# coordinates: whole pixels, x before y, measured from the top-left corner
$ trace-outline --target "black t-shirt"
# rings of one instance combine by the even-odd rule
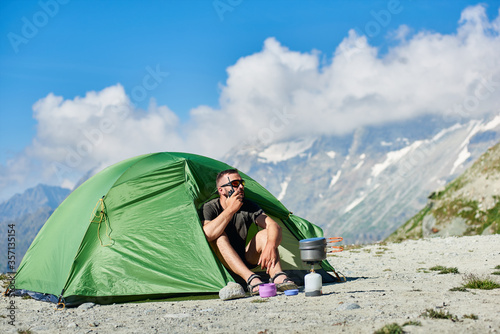
[[[244,259],[246,241],[248,230],[252,223],[256,222],[257,217],[263,213],[263,210],[255,203],[250,200],[244,198],[242,207],[233,216],[231,220],[225,228],[225,232],[229,239],[232,246],[240,256]],[[213,220],[223,212],[223,210],[218,197],[204,204],[202,210],[202,221],[209,221]]]

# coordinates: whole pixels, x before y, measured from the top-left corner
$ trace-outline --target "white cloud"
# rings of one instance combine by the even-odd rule
[[[236,64],[228,68],[228,80],[222,88],[220,110],[203,110],[207,114],[211,114],[218,125],[233,124],[239,127],[235,138],[247,141],[254,139],[280,139],[314,133],[319,134],[343,134],[361,126],[406,119],[425,114],[436,114],[457,120],[477,116],[495,111],[500,101],[500,63],[498,59],[500,52],[499,19],[489,23],[483,6],[474,6],[464,10],[460,19],[457,33],[448,35],[425,31],[409,36],[410,29],[405,26],[399,27],[394,35],[400,42],[381,56],[375,47],[369,45],[366,36],[358,36],[353,29],[337,49],[329,64],[321,66],[318,52],[302,53],[291,51],[273,38],[267,39],[261,52],[239,59]],[[276,116],[280,110],[290,116],[284,119]],[[220,140],[224,149],[227,142]]]
[[[33,105],[34,117],[37,121],[37,133],[32,143],[25,151],[2,168],[6,171],[0,179],[0,185],[12,189],[14,184],[31,184],[41,182],[56,184],[68,187],[75,183],[84,172],[97,167],[98,170],[113,163],[136,155],[158,151],[175,150],[183,144],[178,132],[179,124],[178,117],[165,106],[157,106],[153,99],[146,111],[135,108],[121,85],[115,85],[98,92],[89,92],[83,97],[77,97],[71,100],[65,100],[61,97],[50,94]]]
[[[265,41],[262,51],[241,58],[227,69],[228,79],[221,87],[220,108],[198,106],[192,110],[188,121],[182,124],[176,115],[166,106],[157,106],[153,100],[147,110],[137,110],[119,83],[98,92],[89,92],[84,96],[66,100],[51,93],[33,106],[34,116],[38,123],[36,136],[30,146],[19,156],[0,168],[1,198],[16,185],[32,185],[39,182],[71,184],[84,172],[96,166],[102,167],[134,155],[158,151],[185,151],[203,154],[218,158],[239,143],[257,141],[266,143],[287,138],[313,134],[343,134],[361,126],[411,118],[423,114],[435,114],[458,120],[498,110],[500,103],[500,37],[500,16],[490,23],[483,6],[465,8],[462,13],[456,33],[447,35],[427,31],[411,34],[411,27],[402,26],[390,34],[398,43],[382,56],[365,36],[359,36],[352,29],[326,64],[323,56],[316,51],[305,53],[290,50],[271,37]]]
[[[78,171],[85,171],[99,164],[108,164],[137,154],[173,148],[180,140],[176,132],[179,124],[177,116],[165,106],[158,107],[153,100],[147,111],[136,110],[125,93],[122,86],[116,85],[105,89],[99,92],[88,92],[86,96],[64,101],[61,97],[57,97],[51,94],[37,102],[33,107],[35,117],[38,121],[37,135],[27,153],[33,157],[50,162],[58,162]]]

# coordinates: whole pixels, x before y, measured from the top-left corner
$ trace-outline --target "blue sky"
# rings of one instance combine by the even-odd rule
[[[134,105],[136,113],[149,108],[152,98],[156,106],[166,106],[179,128],[193,121],[192,110],[204,106],[212,111],[222,109],[220,102],[225,87],[229,87],[227,70],[239,62],[263,51],[265,41],[272,37],[286,50],[304,55],[315,55],[320,62],[319,69],[331,63],[334,54],[351,29],[361,36],[365,35],[368,45],[377,49],[379,58],[402,42],[393,37],[401,26],[407,27],[406,39],[420,32],[444,35],[455,35],[461,14],[466,7],[477,5],[477,1],[395,1],[289,1],[228,0],[212,1],[140,1],[62,0],[18,1],[2,0],[0,5],[0,165],[4,166],[23,155],[34,139],[41,141],[41,121],[34,118],[33,105],[50,94],[72,101],[92,91],[98,92],[119,84]],[[482,1],[487,20],[492,22],[498,15],[500,1]],[[10,191],[17,191],[34,183],[33,179],[17,185],[9,184]],[[156,70],[159,80],[149,77]],[[31,163],[26,172],[39,164]],[[144,90],[145,85],[155,88]],[[40,182],[47,181],[40,175]]]

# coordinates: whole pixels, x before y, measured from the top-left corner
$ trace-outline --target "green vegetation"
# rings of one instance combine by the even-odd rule
[[[479,160],[481,162],[484,160],[490,160],[491,162],[484,168],[482,170],[483,173],[487,173],[492,169],[498,171],[496,172],[500,172],[500,155],[496,154],[496,152],[494,152],[498,150],[498,144],[495,145],[495,146],[489,149],[488,150]]]
[[[487,223],[491,223],[492,224],[496,223],[496,228],[495,233],[500,233],[500,223],[499,225],[500,219],[500,196],[491,196],[494,198],[496,205],[492,208],[487,211]]]
[[[489,290],[493,289],[500,288],[500,284],[494,281],[488,277],[484,278],[481,278],[473,274],[469,274],[464,276],[464,284],[460,287],[456,287],[449,290],[452,291],[459,291],[464,292],[469,291],[466,289],[476,289]]]
[[[485,278],[481,278],[473,274],[468,274],[470,275],[466,275],[464,279],[465,283],[463,284],[463,288],[476,289],[489,290],[493,289],[500,288],[500,284],[494,281],[487,277]]]
[[[490,179],[495,183],[500,174],[500,143],[491,148],[476,161],[465,173],[447,185],[444,189],[433,192],[429,197],[429,201],[426,206],[388,237],[385,241],[396,242],[411,239],[418,239],[424,236],[423,221],[429,218],[434,225],[431,233],[437,233],[448,228],[452,222],[463,224],[455,218],[462,218],[466,225],[463,235],[500,234],[500,196],[493,194],[493,206],[486,210],[484,201],[475,199],[463,194],[463,187],[470,186],[475,187],[479,185],[477,181]]]
[[[451,192],[455,192],[459,190],[464,187],[467,183],[465,179],[464,174],[463,174],[457,178],[446,186],[444,191],[441,192],[436,199],[438,200],[442,200],[445,196],[447,194]]]
[[[449,313],[449,312],[441,310],[437,311],[433,309],[427,309],[420,315],[427,318],[436,319],[449,319],[453,321],[458,321],[458,317]]]
[[[480,203],[474,200],[458,198],[451,200],[442,199],[439,203],[432,208],[429,204],[401,227],[389,236],[385,241],[399,242],[409,239],[417,239],[422,237],[422,223],[425,216],[429,214],[433,215],[437,223],[437,229],[442,224],[449,222],[457,217],[463,218],[469,226],[463,235],[481,235],[486,229],[490,229],[491,233],[500,234],[500,196],[493,196],[496,205],[487,210],[483,211],[480,207]]]
[[[465,235],[476,235],[482,234],[485,229],[490,228],[493,233],[500,234],[500,224],[497,222],[500,222],[500,200],[499,196],[493,196],[495,202],[495,206],[485,211],[479,210],[471,210],[469,215],[461,215],[467,220],[469,225],[471,225],[467,231],[466,231]]]
[[[411,320],[406,322],[403,324],[403,328],[405,326],[422,326],[421,322],[419,321]]]
[[[401,327],[407,326],[420,326],[422,325],[420,321],[417,321],[411,320],[406,322],[401,326],[399,324],[395,323],[389,324],[374,332],[376,334],[397,334],[404,333],[403,328]]]
[[[471,315],[464,315],[463,318],[475,320],[478,320],[478,316],[474,314],[469,314]]]
[[[494,275],[500,275],[500,271],[495,271],[491,273]],[[496,265],[498,266],[494,267],[494,269],[500,269],[500,265]]]
[[[439,271],[438,275],[439,274],[446,274],[450,273],[457,274],[459,273],[458,268],[454,267],[453,267],[435,266],[433,267],[428,270],[435,271]]]
[[[365,246],[357,244],[352,244],[350,245],[344,245],[344,251],[350,251],[355,249],[359,249]]]
[[[447,267],[438,265],[430,268],[427,270],[426,268],[422,268],[422,267],[417,269],[417,272],[424,273],[430,273],[430,271],[439,271],[439,274],[448,274],[450,273],[457,274],[459,273],[458,268],[454,267]]]
[[[466,219],[470,221],[475,219],[476,212],[480,211],[478,207],[478,202],[473,200],[467,200],[460,198],[450,201],[443,201],[441,206],[432,212],[437,221],[447,220],[451,217],[461,217]]]
[[[428,214],[431,209],[431,207],[427,205],[418,213],[414,217],[409,220],[402,226],[390,235],[385,241],[390,242],[398,243],[408,239],[418,239],[423,237],[421,228],[416,228],[421,226],[422,221],[427,214]]]
[[[373,333],[377,334],[400,334],[404,333],[402,327],[396,323],[392,323],[392,324],[385,325],[385,326],[378,330]]]
[[[268,299],[266,298],[258,298],[260,299],[255,299],[250,302],[254,303],[263,303],[268,302]]]
[[[429,206],[427,206],[418,213],[417,214],[414,218],[410,228],[409,228],[407,232],[409,232],[413,230],[418,226],[420,225],[423,219],[431,209],[431,207]]]
[[[29,329],[24,330],[20,329],[18,329],[17,332],[19,334],[32,334],[31,330]]]

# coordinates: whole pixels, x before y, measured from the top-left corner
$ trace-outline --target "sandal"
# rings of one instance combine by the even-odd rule
[[[254,285],[250,284],[251,283],[253,279],[257,278],[261,280],[262,280],[261,276],[260,276],[257,274],[253,274],[248,278],[247,283],[247,287],[251,297],[259,294],[259,290],[255,291],[254,292],[254,288],[258,287],[260,285],[264,284],[264,282],[258,283]]]
[[[270,283],[274,283],[277,277],[284,275],[286,276],[282,283],[276,283],[277,292],[278,291],[283,292],[287,290],[298,289],[298,286],[289,278],[285,272],[278,272],[271,278],[270,279]]]

